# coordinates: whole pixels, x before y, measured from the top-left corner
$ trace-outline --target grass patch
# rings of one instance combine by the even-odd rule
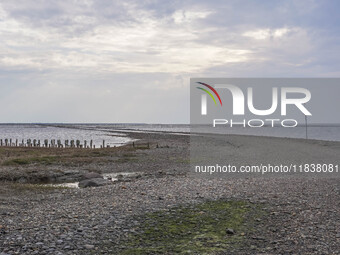
[[[231,250],[244,245],[245,233],[251,232],[255,219],[262,213],[261,209],[244,201],[210,201],[198,205],[187,207],[180,207],[169,210],[147,214],[140,219],[141,224],[136,234],[131,234],[128,240],[124,242],[125,248],[120,251],[121,254],[214,254]],[[225,232],[228,227],[235,231],[235,235],[229,235]]]
[[[4,166],[23,165],[33,164],[37,163],[45,165],[49,165],[56,161],[59,158],[56,156],[45,156],[41,157],[34,157],[16,158],[4,161],[3,164]]]
[[[1,201],[1,197],[10,197],[14,195],[21,195],[28,194],[26,195],[33,194],[44,194],[47,192],[51,192],[63,190],[68,189],[68,187],[64,187],[48,185],[34,184],[26,184],[10,182],[0,182],[0,199]]]

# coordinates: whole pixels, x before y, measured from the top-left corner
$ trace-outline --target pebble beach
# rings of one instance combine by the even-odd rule
[[[128,136],[150,143],[150,148],[131,148],[127,146],[97,150],[96,155],[74,151],[68,151],[65,156],[62,152],[52,152],[59,157],[48,162],[33,162],[23,165],[8,163],[20,154],[16,148],[1,150],[0,181],[0,254],[187,254],[339,254],[340,245],[340,182],[338,178],[297,178],[293,176],[288,178],[242,178],[238,179],[216,178],[212,179],[194,178],[188,174],[189,164],[189,136],[160,133],[132,133]],[[244,147],[253,158],[265,155],[266,145],[271,142],[275,147],[275,143],[281,144],[287,158],[298,160],[301,155],[307,160],[323,156],[339,163],[340,142],[307,141],[295,139],[235,136],[228,137],[229,144],[237,144],[233,152],[236,161],[244,161],[239,157]],[[95,172],[99,174],[127,172],[140,173],[133,178],[122,179],[104,186],[84,188],[68,188],[43,185],[40,181],[78,181],[81,176],[90,172]],[[175,230],[166,233],[170,221],[181,227],[184,220],[177,221],[178,214],[191,219],[195,217],[208,217],[216,228],[221,222],[227,233],[212,235],[212,230],[202,230],[192,222],[191,229],[183,225],[183,242],[179,244],[171,240],[178,240],[180,236]],[[227,206],[222,211],[213,207],[217,202]],[[222,216],[224,212],[235,218],[233,222],[228,221]],[[248,150],[254,150],[258,154],[251,154]],[[150,229],[160,233],[155,236]],[[237,209],[231,208],[236,203]]]

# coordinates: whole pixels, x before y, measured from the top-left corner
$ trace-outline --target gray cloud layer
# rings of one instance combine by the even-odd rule
[[[189,121],[189,77],[212,77],[339,77],[339,21],[336,17],[340,6],[334,1],[150,1],[37,1],[23,0],[19,1],[1,1],[0,6],[0,106],[1,122],[147,122],[184,123]]]

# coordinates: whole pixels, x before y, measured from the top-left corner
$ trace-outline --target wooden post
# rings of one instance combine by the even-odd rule
[[[12,146],[12,139],[10,139],[9,146]]]
[[[0,146],[3,146],[3,142],[1,138],[0,141]]]
[[[102,147],[105,148],[105,140],[103,140],[103,144]]]
[[[84,148],[87,148],[87,142],[88,141],[84,140]]]
[[[36,147],[36,144],[37,142],[35,138],[33,141],[33,147]]]
[[[44,141],[44,145],[47,149],[48,145],[48,139],[45,139]]]
[[[91,138],[90,143],[90,147],[92,150],[93,144],[93,140]]]

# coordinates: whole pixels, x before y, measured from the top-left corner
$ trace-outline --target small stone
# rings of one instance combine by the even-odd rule
[[[85,244],[87,245],[83,246],[87,249],[94,249],[94,245]]]
[[[253,236],[252,238],[255,240],[265,240],[265,237],[261,236]]]
[[[85,180],[99,178],[103,178],[103,176],[98,173],[94,172],[87,172],[89,173],[85,173],[82,177],[82,180]]]
[[[94,187],[102,186],[107,185],[113,182],[110,181],[105,179],[100,178],[96,178],[94,179],[90,179],[81,181],[78,186],[81,188]]]
[[[231,228],[227,228],[226,231],[227,234],[230,235],[234,235],[235,233],[236,232],[232,229]]]

